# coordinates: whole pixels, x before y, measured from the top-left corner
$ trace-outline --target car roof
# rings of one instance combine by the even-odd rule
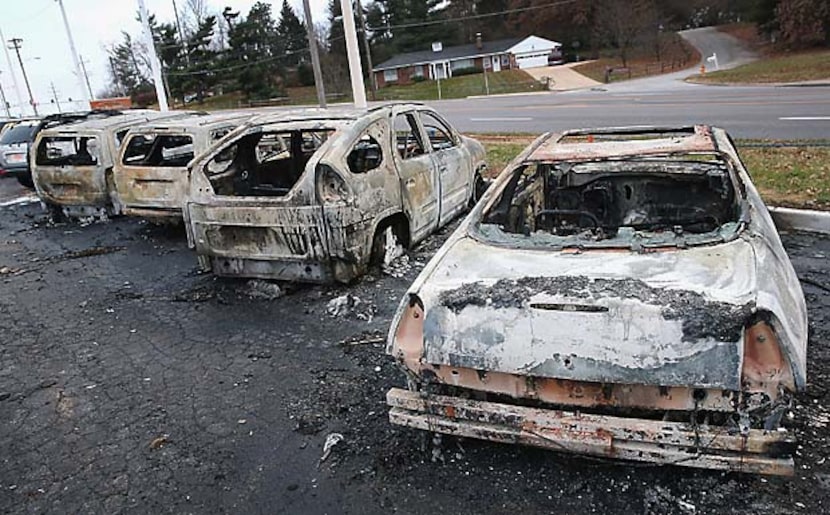
[[[128,127],[139,123],[168,118],[186,117],[198,114],[191,111],[178,111],[162,112],[151,110],[137,110],[133,111],[124,111],[123,114],[115,114],[110,116],[100,117],[96,117],[54,126],[42,132],[55,134],[71,132],[98,131],[113,129],[117,130],[124,127]]]
[[[328,120],[348,123],[356,121],[361,118],[372,116],[399,106],[418,108],[425,108],[425,104],[413,103],[388,103],[361,109],[352,107],[340,106],[332,108],[313,108],[295,109],[264,114],[258,116],[250,121],[250,125],[265,125],[277,123],[312,121],[324,121]]]
[[[525,161],[537,162],[554,161],[576,161],[614,159],[641,156],[675,154],[708,153],[718,152],[718,148],[713,134],[714,128],[704,125],[673,127],[630,127],[574,130],[556,134],[550,134],[540,142],[530,153]]]
[[[229,112],[203,113],[198,115],[169,119],[154,120],[133,129],[136,132],[150,132],[159,130],[194,129],[200,128],[209,129],[220,127],[226,127],[232,124],[240,125],[255,115],[256,113],[240,111],[227,111]]]

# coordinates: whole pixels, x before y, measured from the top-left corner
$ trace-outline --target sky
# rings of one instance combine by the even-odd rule
[[[76,76],[66,33],[57,0],[28,0],[24,1],[2,0],[0,4],[0,29],[6,42],[13,38],[21,38],[21,56],[40,114],[57,112],[57,105],[52,101],[55,95],[63,111],[79,109],[80,105],[69,102],[82,98],[81,82]],[[94,95],[104,89],[109,82],[108,61],[105,48],[121,40],[121,32],[126,31],[139,38],[142,26],[135,20],[138,0],[63,0],[77,50],[84,60]],[[5,54],[0,53],[0,84],[14,115],[32,115],[27,92],[15,52],[9,51],[23,106],[18,100]],[[145,0],[147,9],[161,21],[174,21],[173,0]],[[206,0],[210,12],[218,14],[227,6],[246,14],[256,0]],[[309,0],[315,25],[326,20],[326,0]],[[302,19],[302,0],[288,0]],[[282,0],[271,0],[276,18],[282,5]],[[180,11],[187,0],[176,0]],[[1,109],[0,116],[6,115]],[[53,83],[56,95],[52,91]]]

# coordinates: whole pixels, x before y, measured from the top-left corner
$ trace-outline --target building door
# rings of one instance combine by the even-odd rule
[[[493,72],[497,72],[501,71],[501,60],[499,56],[494,56],[489,59],[492,59],[492,68]]]

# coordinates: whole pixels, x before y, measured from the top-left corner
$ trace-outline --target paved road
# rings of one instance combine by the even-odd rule
[[[826,138],[830,136],[830,86],[794,87],[759,86],[755,87],[734,87],[688,84],[682,80],[697,70],[690,70],[658,77],[622,82],[591,90],[432,102],[456,127],[465,132],[540,132],[582,127],[634,125],[667,125],[706,123],[723,127],[739,138]],[[752,54],[741,48],[734,38],[711,29],[697,29],[683,34],[704,56],[717,52],[722,68],[743,64],[753,58]]]

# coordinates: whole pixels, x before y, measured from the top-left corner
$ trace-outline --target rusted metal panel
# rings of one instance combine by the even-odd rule
[[[606,416],[557,410],[532,408],[434,395],[426,395],[393,388],[387,395],[387,402],[390,406],[390,421],[395,424],[453,435],[507,443],[527,445],[558,451],[661,464],[773,475],[793,475],[794,463],[790,454],[795,446],[795,439],[786,431],[750,430],[744,434],[726,431],[722,428],[656,420]]]
[[[651,133],[662,134],[666,130],[656,129],[652,130],[638,129],[625,130],[619,129],[608,129],[604,131],[582,131],[566,132],[559,136],[550,138],[534,151],[528,160],[535,161],[559,161],[621,158],[631,156],[643,156],[679,153],[695,153],[716,152],[717,148],[710,127],[697,125],[692,133],[668,134],[668,137],[648,138]],[[562,140],[570,136],[594,134],[601,135],[623,134],[629,139],[596,140],[592,142],[562,143]],[[636,139],[638,134],[644,139]]]

